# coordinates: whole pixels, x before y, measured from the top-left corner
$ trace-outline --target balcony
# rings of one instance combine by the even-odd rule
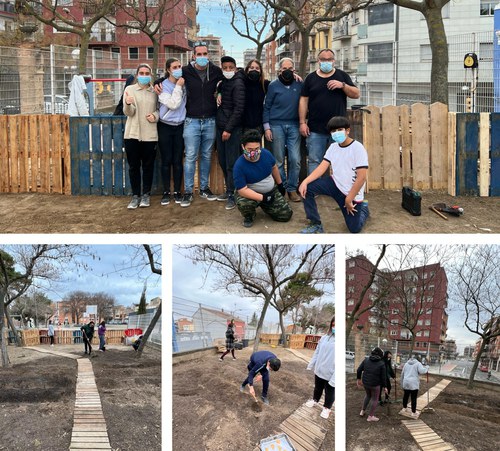
[[[93,32],[90,37],[90,42],[91,44],[100,43],[107,43],[111,44],[116,42],[116,35],[114,31],[101,31],[99,32]]]
[[[350,37],[348,31],[348,22],[345,22],[340,25],[337,25],[333,30],[333,38],[336,39],[343,39],[348,38]]]
[[[283,44],[276,48],[276,55],[279,56],[277,55],[281,56],[281,54],[286,53],[290,53],[290,47],[289,43],[283,43]]]

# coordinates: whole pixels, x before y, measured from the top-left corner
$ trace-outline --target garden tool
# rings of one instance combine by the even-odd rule
[[[438,211],[442,212],[447,213],[453,216],[458,216],[456,217],[463,215],[464,211],[462,207],[456,205],[454,206],[449,206],[444,203],[435,203],[431,206]]]
[[[426,380],[427,398],[427,404],[421,411],[421,413],[428,412],[434,413],[435,412],[434,408],[430,407],[429,404],[430,403],[429,396],[429,385],[428,381],[429,377],[429,373],[427,371],[426,376]]]

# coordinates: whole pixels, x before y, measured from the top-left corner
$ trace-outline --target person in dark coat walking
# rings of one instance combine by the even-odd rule
[[[221,63],[224,77],[218,87],[218,101],[219,105],[216,117],[216,136],[219,164],[223,172],[225,180],[225,192],[216,197],[218,201],[226,202],[225,210],[230,210],[235,208],[234,191],[233,166],[240,155],[240,142],[242,130],[243,114],[245,106],[245,89],[244,74],[236,69],[236,61],[231,56],[222,56]]]
[[[92,348],[91,343],[93,338],[95,322],[94,321],[90,321],[87,325],[85,325],[80,328],[82,332],[85,349],[85,354],[91,354]]]
[[[381,390],[387,391],[386,386],[386,368],[382,359],[383,357],[383,351],[377,347],[371,351],[371,355],[365,358],[363,362],[359,366],[357,370],[357,385],[359,389],[362,385],[364,387],[366,394],[363,403],[362,409],[359,416],[363,416],[368,409],[369,404],[371,400],[371,405],[367,421],[370,422],[375,422],[380,420],[374,416],[375,411],[378,404],[379,394]]]
[[[240,391],[244,392],[246,384],[249,386],[249,390],[252,396],[255,397],[254,382],[258,381],[262,379],[263,384],[263,388],[261,396],[262,401],[267,405],[269,405],[269,401],[267,396],[270,382],[269,370],[278,371],[281,365],[281,361],[277,357],[277,356],[269,351],[257,351],[251,355],[250,361],[247,367],[249,372],[247,377],[240,387]]]
[[[225,333],[226,339],[226,350],[218,360],[222,362],[225,356],[231,352],[233,360],[236,360],[234,349],[235,337],[235,329],[234,320],[231,320],[231,321],[228,325],[227,329]]]
[[[392,353],[389,351],[385,351],[384,354],[383,359],[386,369],[386,386],[387,390],[385,394],[385,399],[386,400],[382,401],[382,391],[380,392],[379,397],[379,401],[380,405],[385,405],[388,401],[392,386],[390,380],[391,378],[395,380],[395,374],[394,370],[392,366]]]

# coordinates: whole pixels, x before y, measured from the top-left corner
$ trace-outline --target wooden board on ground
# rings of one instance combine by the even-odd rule
[[[446,442],[428,426],[421,420],[417,420],[411,421],[407,420],[403,420],[402,423],[408,430],[422,451],[455,451],[455,448]]]
[[[414,417],[413,417],[411,413],[406,411],[407,410],[403,408],[398,414],[412,419],[417,419],[419,418],[421,411],[420,413],[417,409],[416,414],[418,416]]]

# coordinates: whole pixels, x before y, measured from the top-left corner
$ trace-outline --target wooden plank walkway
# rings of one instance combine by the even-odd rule
[[[428,426],[421,420],[403,420],[402,422],[406,428],[407,428],[422,451],[457,451],[454,447],[446,442]]]
[[[51,354],[63,357],[74,359],[76,360],[81,358],[81,355],[77,355],[63,352],[57,350],[51,347],[33,346],[26,346],[25,349],[28,349],[43,353]]]
[[[432,387],[426,392],[422,395],[417,398],[417,408],[416,406],[417,414],[417,419],[419,418],[421,411],[441,393],[448,385],[451,381],[446,379],[442,379],[442,380]],[[410,414],[403,409],[399,413],[400,415],[414,419]]]

